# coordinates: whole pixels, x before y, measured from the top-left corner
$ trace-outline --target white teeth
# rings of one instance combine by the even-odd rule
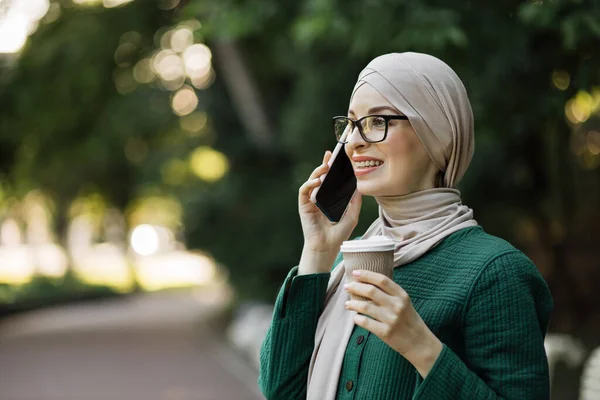
[[[368,160],[370,161],[366,161],[356,162],[356,167],[359,168],[366,168],[375,166],[379,166],[383,164],[383,162],[376,160]]]

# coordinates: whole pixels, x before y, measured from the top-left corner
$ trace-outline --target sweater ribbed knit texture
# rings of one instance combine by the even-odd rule
[[[549,398],[548,365],[544,348],[544,338],[553,304],[547,285],[533,264],[525,255],[503,240],[485,233],[481,227],[462,229],[449,236],[436,247],[420,258],[394,270],[394,281],[407,291],[416,310],[431,330],[444,344],[442,352],[425,380],[409,362],[375,335],[356,325],[347,345],[338,385],[337,399],[370,400],[460,400],[487,399],[544,400]],[[277,298],[272,322],[261,349],[259,387],[268,400],[288,400],[305,399],[309,364],[314,344],[314,337],[319,316],[323,309],[329,273],[297,276],[297,266],[288,275]],[[342,260],[340,253],[334,266]]]

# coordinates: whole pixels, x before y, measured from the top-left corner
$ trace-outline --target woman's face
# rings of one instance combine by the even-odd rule
[[[373,143],[365,142],[356,128],[351,134],[345,147],[345,151],[352,163],[357,179],[357,189],[362,195],[379,196],[394,196],[406,194],[435,187],[435,182],[438,170],[433,163],[408,120],[390,120],[387,136],[383,142]],[[380,94],[368,84],[363,84],[356,92],[351,102],[348,117],[357,120],[365,116],[374,114],[383,115],[404,115],[397,110]],[[361,168],[356,164],[367,160],[380,161],[381,165],[373,167]]]

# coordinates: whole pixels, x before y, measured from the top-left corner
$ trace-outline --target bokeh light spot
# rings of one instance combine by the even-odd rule
[[[44,17],[50,8],[50,4],[48,0],[29,0],[25,1],[21,0],[20,2],[18,1],[15,3],[21,5],[20,7],[22,11],[29,15],[32,19],[39,20]]]
[[[43,20],[44,23],[51,23],[55,21],[60,17],[62,10],[60,3],[52,2],[49,7],[48,11],[45,16]]]
[[[192,79],[196,77],[204,76],[209,72],[211,65],[212,54],[209,48],[203,44],[195,44],[188,47],[183,54],[183,58],[187,75]]]
[[[215,73],[213,69],[212,68],[205,74],[200,76],[194,77],[191,78],[191,82],[194,87],[200,90],[204,89],[208,87],[214,82],[215,78]]]
[[[229,162],[225,154],[206,146],[202,146],[193,151],[190,157],[190,168],[194,174],[204,181],[213,182],[220,180],[229,170]]]
[[[162,79],[167,80],[172,80],[183,74],[183,70],[181,60],[175,53],[169,50],[161,50],[154,58],[153,66],[156,72],[160,75]]]
[[[175,93],[172,99],[171,103],[172,109],[175,114],[179,116],[183,116],[187,115],[191,113],[195,110],[198,105],[198,98],[195,92],[190,86],[185,86]]]
[[[191,19],[182,22],[177,26],[187,28],[193,32],[201,28],[202,26],[201,22],[195,19]]]
[[[130,225],[135,226],[143,224],[150,224],[163,226],[172,229],[180,226],[183,212],[181,203],[175,198],[171,196],[161,195],[157,195],[156,192],[160,192],[160,189],[152,187],[146,187],[145,191],[153,194],[138,198],[131,203],[127,211],[127,218]]]
[[[583,90],[578,92],[576,96],[568,101],[565,106],[565,114],[571,123],[577,124],[582,123],[587,121],[593,112],[597,111],[597,108],[600,107],[600,102],[598,102],[599,106],[596,106],[596,99],[589,93]]]
[[[122,67],[127,67],[131,65],[133,57],[136,55],[137,48],[132,42],[126,42],[117,47],[114,55],[114,59],[117,66]]]
[[[562,70],[554,70],[552,74],[552,82],[554,86],[561,90],[565,90],[569,87],[570,81],[570,76],[566,71]]]
[[[158,8],[162,10],[170,10],[176,7],[180,2],[180,0],[158,0]]]
[[[137,47],[140,47],[143,39],[141,34],[138,32],[134,31],[130,31],[125,33],[120,37],[119,43],[121,44],[126,43],[131,43]]]
[[[143,84],[147,84],[153,82],[156,76],[152,67],[152,62],[149,58],[145,58],[137,62],[133,70],[133,75],[136,81]]]
[[[152,64],[154,70],[160,77],[165,88],[169,90],[176,90],[180,88],[185,81],[185,72],[182,60],[176,53],[171,50],[162,50],[154,56]]]
[[[155,228],[150,225],[144,224],[145,225],[140,225],[135,228],[134,229],[131,235],[131,245],[134,251],[141,255],[149,255],[155,253],[158,249],[159,240],[158,235]]]
[[[114,73],[114,80],[117,91],[121,94],[127,94],[132,92],[137,88],[137,83],[133,76],[133,72],[131,68],[124,70],[116,70]]]
[[[103,0],[103,3],[104,7],[108,8],[112,8],[124,5],[133,1],[134,0]]]
[[[173,30],[167,30],[167,31],[163,33],[160,37],[160,47],[165,50],[169,50],[171,45],[171,39],[173,35],[176,32]]]
[[[72,0],[74,4],[85,6],[94,6],[98,5],[102,3],[102,0]]]
[[[596,113],[600,112],[600,87],[595,87],[591,90],[590,94],[592,97],[592,112]]]
[[[29,25],[30,21],[23,14],[17,14],[6,18],[0,25],[0,53],[16,53],[20,51],[27,41]]]
[[[170,40],[170,47],[175,51],[180,53],[185,51],[189,47],[193,44],[194,39],[192,31],[186,28],[182,28],[177,30],[171,35]]]
[[[600,132],[598,131],[593,130],[589,132],[588,132],[586,136],[586,143],[588,151],[593,155],[596,156],[600,155]]]
[[[180,119],[180,124],[181,128],[187,132],[192,133],[198,133],[206,126],[208,118],[205,112],[198,111],[182,117]]]

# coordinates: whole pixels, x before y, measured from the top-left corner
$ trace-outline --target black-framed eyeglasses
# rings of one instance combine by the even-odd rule
[[[336,139],[339,143],[347,143],[350,135],[357,126],[361,136],[365,142],[372,143],[382,142],[386,139],[390,120],[408,120],[408,117],[396,115],[368,115],[358,120],[354,120],[344,116],[339,116],[333,117],[334,132]]]

